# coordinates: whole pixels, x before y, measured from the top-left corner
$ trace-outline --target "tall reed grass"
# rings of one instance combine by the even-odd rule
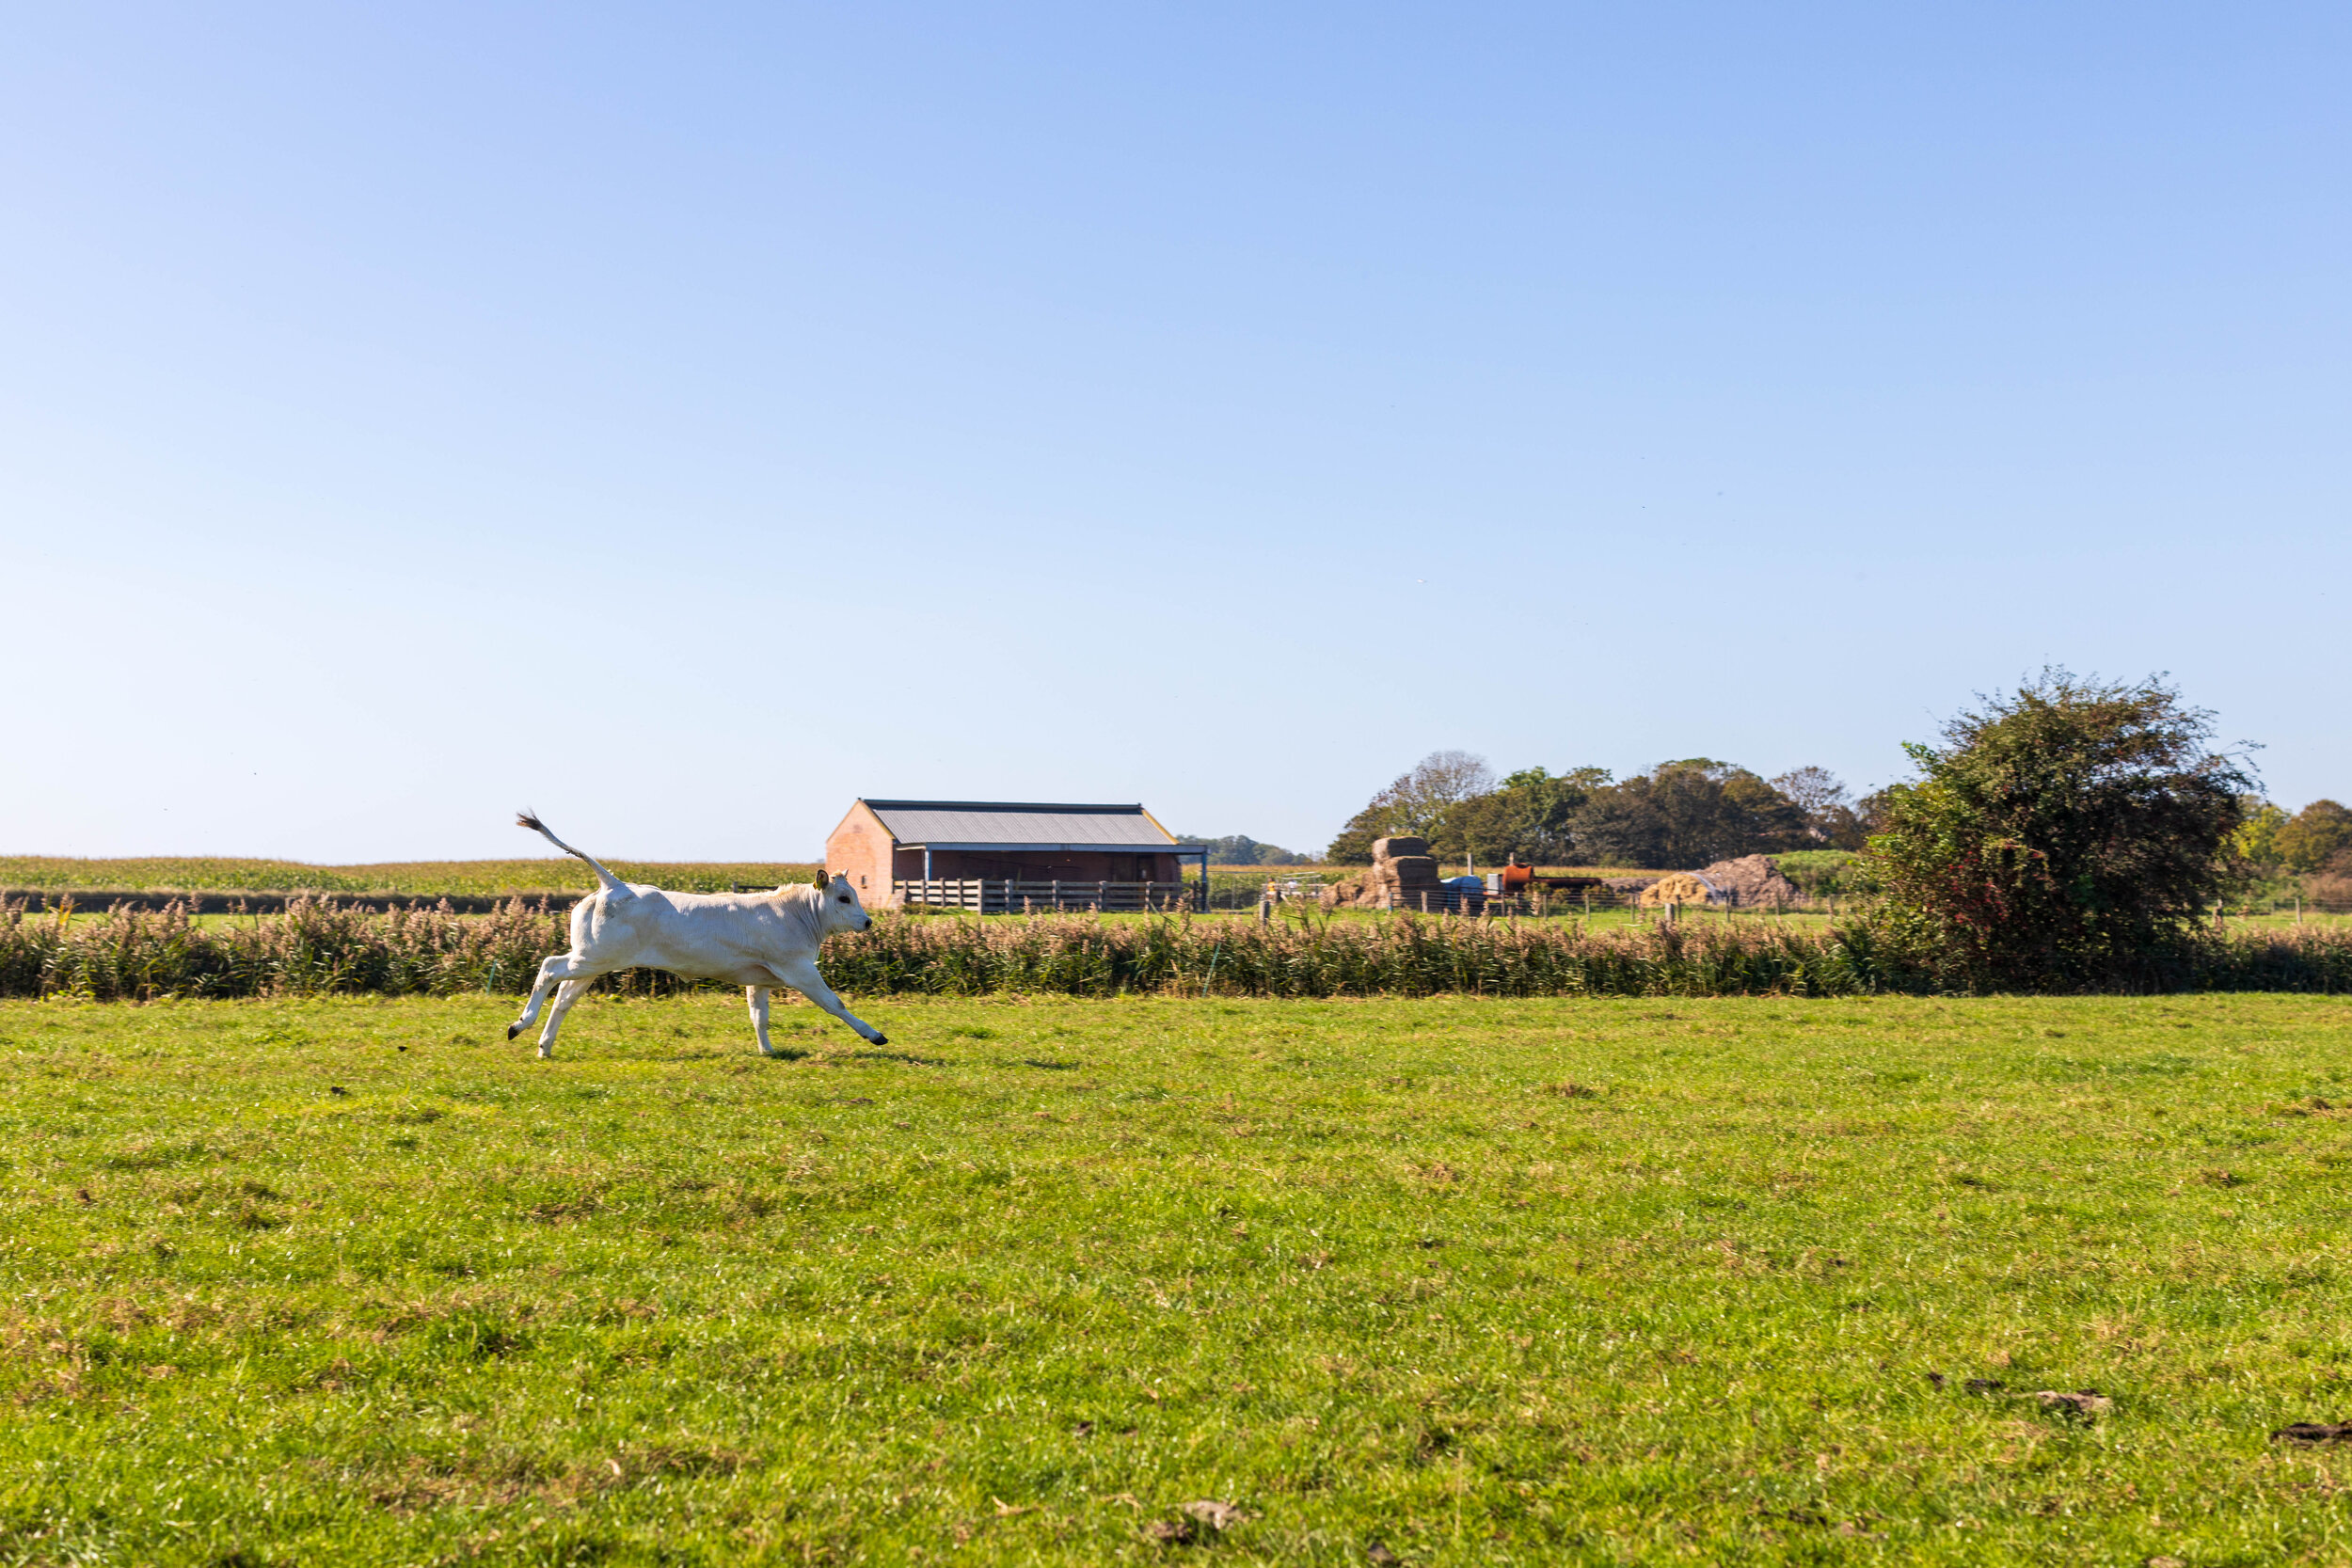
[[[1388,995],[1836,996],[1877,990],[1934,990],[1932,973],[1881,956],[1867,925],[1791,929],[1778,922],[1715,923],[1591,932],[1570,923],[1404,916],[1376,921],[1165,918],[1117,922],[1078,915],[1026,918],[913,918],[883,914],[869,932],[828,942],[823,967],[836,988],[860,995],[1046,993],[1104,998],[1124,992],[1299,998]],[[444,906],[370,912],[297,900],[282,914],[199,925],[178,903],[159,912],[118,908],[102,918],[71,921],[16,904],[0,908],[0,996],[109,1000],[318,993],[435,994],[525,992],[542,958],[567,946],[564,914],[516,899],[490,916],[460,916]],[[2163,970],[2120,976],[2106,990],[2352,991],[2352,931],[2320,929],[2214,936]],[[648,971],[606,977],[601,989],[667,991],[695,984]]]

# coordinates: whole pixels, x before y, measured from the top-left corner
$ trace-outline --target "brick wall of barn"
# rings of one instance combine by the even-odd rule
[[[849,876],[867,907],[879,907],[890,897],[892,876],[892,835],[871,811],[862,803],[854,805],[826,842],[826,869],[830,875]]]

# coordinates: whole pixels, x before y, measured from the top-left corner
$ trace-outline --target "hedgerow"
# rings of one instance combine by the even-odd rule
[[[1134,922],[1082,915],[949,919],[882,914],[868,932],[829,940],[821,962],[834,986],[850,993],[961,996],[1021,992],[1102,998],[1128,992],[1298,998],[1472,994],[1505,996],[1836,996],[1875,991],[1930,993],[1955,989],[1947,975],[1867,917],[1830,929],[1766,920],[1706,921],[1596,932],[1572,923],[1402,916],[1378,921],[1197,919],[1184,914]],[[516,900],[487,916],[459,915],[445,905],[365,911],[298,900],[283,913],[200,925],[179,904],[156,912],[119,907],[94,920],[0,906],[0,996],[77,996],[98,1001],[348,993],[395,995],[525,992],[542,958],[568,946],[564,913]],[[2131,992],[2231,990],[2339,992],[2352,989],[2352,931],[2205,934],[2150,962],[2082,979],[2068,990]],[[600,981],[602,989],[667,991],[696,984],[652,972],[626,972]]]

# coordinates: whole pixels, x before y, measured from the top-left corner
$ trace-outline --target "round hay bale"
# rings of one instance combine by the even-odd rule
[[[1672,903],[1679,904],[1705,903],[1708,901],[1713,891],[1701,877],[1690,873],[1674,873],[1661,878],[1642,892],[1639,902],[1645,907],[1654,908]]]

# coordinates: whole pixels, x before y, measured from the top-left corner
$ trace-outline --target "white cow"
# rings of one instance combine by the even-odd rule
[[[601,888],[574,906],[570,921],[571,951],[544,960],[525,1010],[506,1034],[510,1041],[533,1022],[551,989],[556,998],[538,1043],[538,1056],[548,1058],[565,1013],[596,976],[636,965],[664,969],[688,977],[723,980],[744,985],[760,1052],[774,1056],[769,1036],[770,988],[780,985],[795,989],[873,1044],[887,1044],[886,1037],[849,1012],[820,975],[816,960],[822,939],[840,930],[865,931],[872,924],[847,878],[829,879],[820,868],[815,885],[786,885],[767,894],[691,895],[624,883],[592,858],[564,843],[532,814],[518,815],[517,825],[535,831],[594,869]]]

